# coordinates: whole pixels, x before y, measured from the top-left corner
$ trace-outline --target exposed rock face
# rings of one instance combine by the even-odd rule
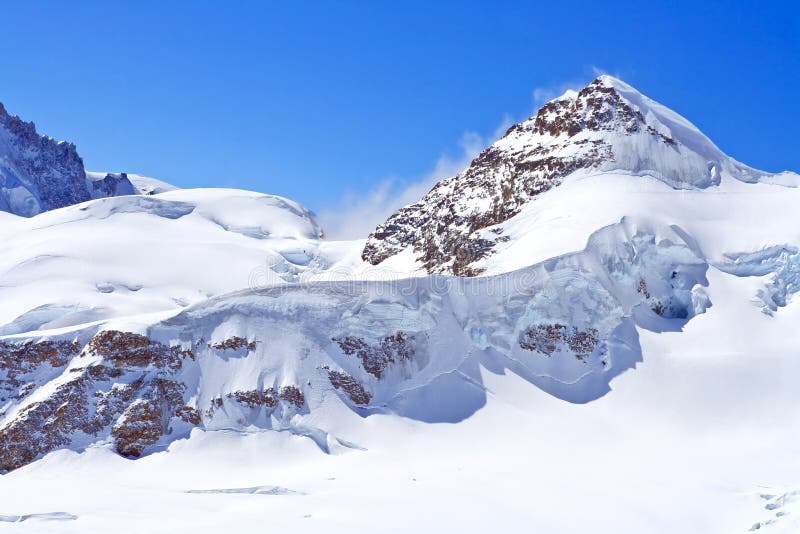
[[[4,107],[0,104],[0,166],[0,210],[23,216],[32,216],[41,212],[86,201],[92,198],[86,183],[86,177],[82,160],[77,153],[75,145],[38,134],[33,123],[8,114]]]
[[[73,435],[88,423],[86,395],[88,380],[84,377],[78,377],[60,386],[45,400],[30,404],[21,410],[11,422],[0,430],[0,472],[6,472],[15,469],[32,461],[43,453],[71,443]]]
[[[421,200],[399,210],[369,236],[362,254],[364,260],[375,265],[408,248],[412,248],[416,259],[427,272],[472,276],[480,274],[481,268],[474,263],[490,254],[496,243],[506,240],[501,224],[518,214],[525,205],[544,192],[559,185],[565,177],[580,170],[593,169],[597,171],[620,169],[651,174],[677,187],[703,186],[713,182],[716,172],[707,161],[711,157],[721,157],[711,142],[699,154],[684,146],[672,136],[670,129],[622,95],[618,88],[625,84],[606,77],[600,77],[576,94],[566,95],[545,105],[535,116],[510,128],[502,138],[478,155],[463,173],[439,183]],[[683,167],[674,169],[663,161],[685,160]]]
[[[372,395],[364,388],[364,386],[351,376],[345,373],[325,368],[328,374],[329,381],[333,387],[345,393],[351,401],[357,405],[368,405],[372,399]]]
[[[107,329],[93,336],[83,345],[77,341],[51,341],[0,342],[0,406],[10,407],[7,412],[0,412],[0,473],[18,468],[53,450],[62,447],[79,448],[97,440],[108,440],[119,454],[133,459],[145,454],[166,437],[171,440],[186,434],[190,428],[209,421],[230,402],[244,409],[259,410],[281,422],[306,409],[306,397],[300,386],[294,385],[233,392],[211,399],[202,413],[196,403],[196,368],[187,369],[188,364],[196,365],[196,349],[232,357],[244,357],[257,346],[257,342],[234,336],[215,343],[196,342],[188,347],[157,342],[146,335]],[[38,388],[44,388],[45,394],[32,403],[26,400]]]
[[[116,449],[121,455],[129,457],[139,457],[145,448],[156,443],[163,433],[163,422],[161,418],[161,409],[157,404],[151,401],[140,399],[127,408],[118,424],[114,426],[111,433],[114,439]]]
[[[176,346],[167,346],[151,340],[146,336],[113,330],[109,330],[100,333],[91,339],[88,344],[88,349],[95,354],[99,355],[117,367],[146,367],[167,368],[174,371],[180,369],[183,359],[187,357],[193,358],[195,353],[190,349],[184,350]]]
[[[200,413],[197,409],[189,406],[184,406],[175,411],[175,415],[184,421],[190,424],[195,426],[200,424],[202,420]]]
[[[534,325],[525,330],[520,341],[520,347],[527,350],[536,351],[548,356],[552,356],[556,353],[566,348],[570,354],[574,354],[577,359],[582,360],[589,356],[600,343],[597,330],[593,328],[582,330],[556,323],[552,324]]]
[[[147,447],[155,444],[164,435],[168,434],[170,429],[169,424],[172,418],[176,416],[179,408],[183,403],[183,395],[186,389],[184,384],[176,381],[163,378],[155,378],[140,390],[140,397],[127,406],[112,428],[111,433],[116,450],[123,456],[134,457],[139,457]]]
[[[297,386],[283,386],[279,391],[278,398],[287,402],[297,408],[302,408],[305,403],[305,398],[303,393]]]
[[[236,391],[228,394],[227,397],[233,399],[238,403],[248,407],[249,408],[256,408],[261,406],[265,406],[268,408],[273,408],[277,403],[277,397],[273,388],[269,388],[265,390],[258,390]]]
[[[5,420],[0,428],[0,472],[15,469],[56,448],[109,436],[119,454],[136,458],[170,431],[172,421],[195,425],[202,423],[196,409],[186,405],[184,398],[186,387],[177,375],[185,358],[192,358],[193,353],[178,346],[167,346],[137,334],[115,331],[104,331],[89,340],[81,353],[79,343],[63,341],[28,342],[20,344],[0,342],[0,371],[4,372],[0,385],[5,395],[30,378],[31,390],[53,381],[55,388],[41,400],[26,402],[23,395],[15,413],[2,414]],[[85,366],[80,365],[83,357],[92,362]]]
[[[386,367],[393,363],[407,361],[413,357],[414,350],[407,335],[402,332],[398,332],[393,335],[385,337],[377,344],[371,345],[361,338],[354,336],[349,336],[333,339],[346,355],[355,355],[360,359],[364,370],[379,380]]]
[[[241,337],[234,336],[220,342],[207,345],[211,348],[218,350],[225,351],[225,350],[236,351],[240,349],[245,348],[249,351],[255,350],[256,346],[256,341],[249,341]]]
[[[77,343],[62,341],[27,342],[20,344],[14,344],[0,341],[0,388],[0,403],[12,398],[21,399],[38,386],[36,379],[42,376],[42,367],[46,368],[53,372],[58,372],[68,364],[71,358],[78,354],[80,348]],[[47,373],[49,377],[53,373]]]
[[[77,341],[55,340],[14,342],[0,341],[0,399],[9,411],[0,413],[0,473],[10,471],[31,462],[49,452],[62,447],[79,448],[99,440],[107,440],[122,457],[137,458],[150,451],[161,442],[185,435],[191,427],[205,425],[219,417],[226,421],[233,417],[242,425],[253,423],[270,426],[269,417],[282,429],[295,414],[308,412],[306,396],[300,385],[271,386],[253,390],[236,390],[197,404],[196,351],[201,349],[207,357],[246,358],[258,347],[258,342],[235,336],[212,343],[194,342],[189,347],[158,342],[145,335],[108,329],[94,335],[84,344]],[[413,354],[407,334],[399,332],[371,344],[355,336],[344,336],[340,342],[346,354],[358,356],[366,372],[378,378],[389,364],[410,359]],[[341,391],[354,405],[367,406],[373,397],[358,380],[349,374],[324,367],[332,389]],[[36,390],[46,392],[32,401],[26,399]]]

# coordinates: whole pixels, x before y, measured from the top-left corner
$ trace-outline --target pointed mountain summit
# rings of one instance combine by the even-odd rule
[[[439,183],[421,200],[399,210],[369,236],[362,254],[364,260],[374,265],[412,247],[415,260],[428,272],[473,276],[481,273],[471,264],[489,255],[496,243],[504,240],[501,228],[491,228],[517,215],[524,205],[573,175],[612,173],[652,177],[676,189],[694,189],[712,187],[727,177],[750,183],[774,176],[748,167],[728,157],[691,123],[676,113],[646,97],[626,83],[603,74],[578,92],[571,91],[543,106],[535,116],[511,127],[502,138],[480,153],[462,173]]]

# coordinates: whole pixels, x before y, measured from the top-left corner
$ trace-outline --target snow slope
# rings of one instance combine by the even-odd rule
[[[0,230],[0,298],[5,305],[0,310],[0,333],[11,334],[67,326],[144,313],[176,311],[210,296],[258,284],[291,279],[301,272],[325,262],[319,255],[320,228],[309,211],[293,202],[279,197],[242,191],[206,189],[202,190],[177,190],[151,196],[128,196],[100,199],[25,218],[3,214]]]

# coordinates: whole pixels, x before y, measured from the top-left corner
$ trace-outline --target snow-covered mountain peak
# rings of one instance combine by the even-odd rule
[[[513,127],[494,146],[518,152],[543,147],[558,148],[560,157],[584,153],[582,147],[588,144],[600,149],[592,158],[591,166],[605,171],[618,170],[639,175],[651,175],[677,188],[705,187],[718,183],[723,165],[729,173],[741,179],[739,171],[713,143],[685,118],[643,95],[631,86],[615,78],[604,75],[596,79],[578,92],[569,92],[543,106],[535,116]]]
[[[544,105],[534,116],[509,128],[505,135],[478,155],[463,173],[439,183],[421,200],[399,210],[369,236],[362,254],[363,260],[375,265],[406,250],[411,250],[416,264],[429,273],[448,273],[471,276],[481,273],[483,268],[475,264],[492,253],[496,245],[509,239],[501,225],[517,215],[531,202],[567,180],[583,176],[624,175],[658,180],[673,190],[703,190],[730,179],[749,183],[764,181],[789,185],[795,182],[790,174],[773,175],[747,167],[727,156],[690,122],[675,112],[645,96],[629,85],[604,74],[577,92],[568,92]]]

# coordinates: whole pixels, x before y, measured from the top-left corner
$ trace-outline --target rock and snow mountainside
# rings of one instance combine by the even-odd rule
[[[720,180],[732,178],[749,183],[776,176],[752,169],[729,158],[687,120],[644,96],[625,83],[608,76],[601,76],[577,93],[571,91],[541,107],[536,116],[511,127],[502,138],[481,153],[464,172],[438,184],[421,200],[398,211],[370,235],[362,254],[364,260],[374,265],[410,249],[416,262],[428,272],[472,276],[485,271],[479,263],[495,251],[497,245],[509,241],[505,228],[530,202],[572,175],[614,172],[654,178],[676,189],[701,189],[720,184]]]
[[[17,116],[9,115],[4,106],[0,103],[0,210],[21,216],[28,217],[47,211],[80,203],[92,199],[115,196],[141,194],[166,191],[175,188],[160,181],[134,175],[129,178],[126,173],[87,173],[74,144],[53,139],[37,133],[34,123],[24,121]]]
[[[62,142],[37,134],[34,124],[8,114],[4,107],[0,105],[0,179],[0,210],[24,216],[31,216],[41,212],[89,200],[92,194],[87,187],[83,164],[73,144]]]
[[[513,127],[460,174],[394,215],[364,242],[325,241],[312,213],[288,199],[231,189],[180,190],[144,177],[90,173],[85,177],[95,185],[78,203],[27,218],[0,212],[0,478],[22,486],[35,467],[60,469],[65,450],[82,452],[81,459],[107,451],[165,470],[170,463],[146,463],[166,449],[193,458],[193,447],[240,432],[254,440],[277,440],[275,453],[286,455],[284,436],[332,454],[361,450],[365,444],[407,440],[408,430],[436,437],[414,454],[434,474],[449,465],[465,439],[493,452],[498,442],[515,453],[468,460],[486,466],[482,488],[503,472],[521,473],[520,478],[548,476],[542,465],[568,449],[575,473],[624,464],[628,455],[642,454],[653,438],[670,441],[678,467],[692,446],[671,426],[663,427],[657,412],[664,403],[711,414],[726,402],[713,400],[715,384],[729,371],[721,364],[699,389],[708,406],[691,406],[689,388],[696,371],[702,384],[702,361],[684,368],[663,355],[718,350],[728,357],[737,349],[748,363],[765,357],[769,363],[759,368],[794,375],[790,362],[777,363],[800,343],[788,330],[797,308],[792,297],[800,289],[800,227],[792,217],[800,200],[799,176],[758,172],[726,156],[689,122],[616,79],[605,77],[549,103],[533,118]],[[764,450],[727,432],[719,440],[741,453],[720,454],[717,440],[691,442],[711,449],[719,472],[728,476]],[[659,398],[630,392],[642,372],[619,374],[649,361],[674,365],[660,382],[651,370],[640,389]],[[599,487],[585,496],[569,485],[569,498],[606,515],[612,507],[592,503],[608,492],[602,474]],[[500,481],[492,487],[513,502],[533,489]],[[606,517],[609,532],[643,531],[623,515]],[[602,435],[643,430],[630,451]],[[193,495],[259,493],[250,478],[241,488],[193,491]],[[384,473],[407,464],[406,450],[374,471]],[[632,478],[631,495],[645,495],[653,489]],[[686,530],[687,524],[663,520],[664,532]],[[37,203],[48,184],[25,189]],[[544,531],[554,531],[552,522],[524,518]],[[729,399],[745,417],[750,405]],[[441,479],[463,479],[461,467]],[[273,450],[255,449],[259,458],[270,458]],[[18,510],[19,518],[46,510]],[[278,487],[273,494],[300,495]]]

